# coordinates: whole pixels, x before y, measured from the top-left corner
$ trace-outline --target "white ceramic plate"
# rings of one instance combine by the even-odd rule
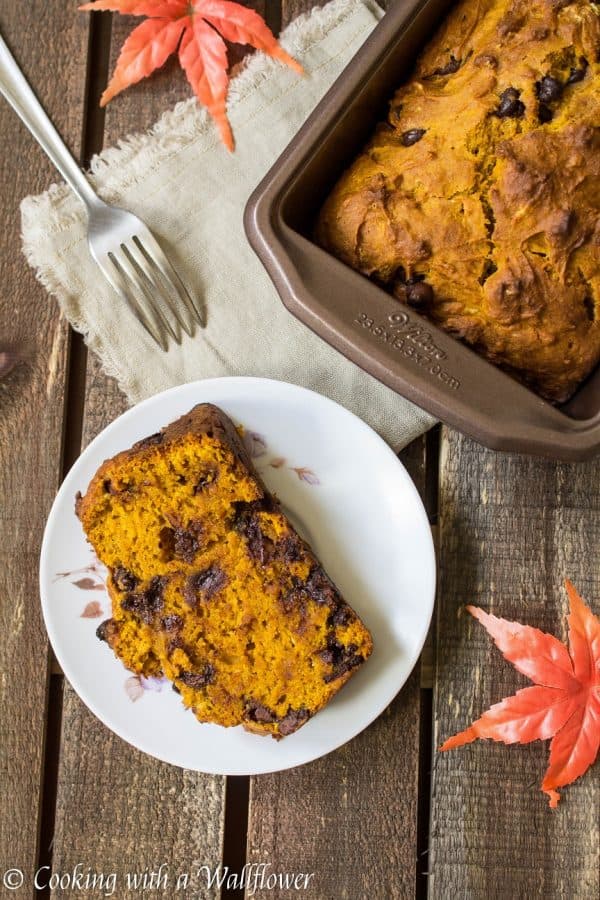
[[[435,584],[435,562],[431,533],[422,503],[408,474],[391,449],[361,420],[326,397],[293,385],[265,379],[234,377],[188,383],[148,399],[115,420],[89,445],[68,474],[52,507],[43,541],[40,572],[43,612],[50,639],[63,671],[85,704],[112,730],[139,749],[172,764],[213,774],[255,774],[280,770],[313,760],[344,744],[371,723],[391,701],[407,679],[421,651],[431,617]],[[295,525],[310,542],[329,575],[372,632],[375,647],[371,658],[326,708],[295,733],[278,742],[243,730],[199,723],[165,682],[133,678],[94,633],[99,623],[110,615],[109,600],[103,586],[104,574],[93,555],[73,510],[76,491],[85,491],[100,462],[164,426],[200,402],[212,401],[246,428],[256,466],[271,491],[276,492]]]

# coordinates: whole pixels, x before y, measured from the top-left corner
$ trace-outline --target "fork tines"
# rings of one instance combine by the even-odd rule
[[[181,279],[156,240],[148,229],[140,229],[135,233],[106,249],[104,257],[93,254],[114,290],[124,298],[142,325],[164,350],[168,349],[169,334],[178,345],[182,341],[182,328],[189,336],[193,336],[196,324],[204,326],[202,311],[192,298]]]

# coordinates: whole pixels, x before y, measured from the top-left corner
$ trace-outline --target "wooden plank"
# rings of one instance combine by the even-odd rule
[[[270,864],[269,872],[315,872],[303,896],[315,900],[376,896],[404,900],[414,896],[416,879],[420,701],[419,670],[418,665],[404,688],[383,714],[365,731],[345,746],[323,758],[300,768],[252,779],[248,842],[248,862]],[[425,475],[425,438],[414,441],[401,456],[423,495]],[[259,900],[271,895],[266,889],[253,895]],[[278,892],[281,898],[296,896],[297,891]]]
[[[394,702],[368,729],[348,744],[321,760],[284,772],[252,779],[248,843],[248,862],[269,864],[268,873],[315,873],[302,895],[309,900],[356,900],[368,897],[408,900],[415,894],[419,710],[419,672],[415,671]],[[277,896],[281,898],[296,897],[299,891],[278,889]],[[253,894],[259,900],[272,896],[273,891],[266,890]]]
[[[282,0],[281,5],[281,19],[283,27],[299,15],[309,12],[312,8],[324,6],[327,0]]]
[[[569,576],[596,610],[600,611],[600,571],[596,562],[600,536],[600,461],[576,465],[560,464],[491,452],[452,431],[445,431],[442,444],[440,494],[440,580],[434,739],[435,746],[466,726],[486,708],[529,682],[504,661],[482,628],[463,611],[464,603],[473,603],[506,618],[520,620],[565,638],[567,603],[562,581]],[[433,774],[430,861],[430,897],[444,900],[448,897],[493,897],[596,898],[600,896],[598,815],[600,788],[596,771],[565,790],[558,810],[552,811],[539,788],[548,760],[548,742],[509,747],[491,742],[477,743],[436,757]]]
[[[139,897],[140,890],[128,886],[127,875],[165,865],[169,884],[161,893],[170,897],[179,872],[193,873],[204,864],[214,869],[221,861],[226,780],[182,770],[145,756],[116,737],[85,708],[68,684],[65,693],[53,863],[56,871],[70,871],[75,864],[115,874],[118,898]],[[108,108],[104,124],[104,147],[131,133],[151,126],[162,110],[189,96],[189,88],[173,61],[157,74],[116,99]],[[83,446],[128,406],[115,381],[104,375],[96,358],[88,356],[83,435]],[[110,68],[111,72],[120,47],[135,21],[130,18],[113,17]],[[202,897],[218,897],[217,887],[202,893]],[[197,877],[189,885],[200,887]]]
[[[21,355],[23,362],[0,382],[0,568],[3,576],[0,597],[0,796],[0,874],[10,867],[22,869],[25,885],[19,896],[32,896],[33,873],[37,867],[41,788],[43,776],[45,717],[48,683],[48,647],[39,604],[38,563],[42,531],[60,477],[63,403],[69,332],[56,307],[36,281],[20,251],[20,201],[25,195],[42,191],[57,176],[46,157],[3,99],[0,103],[0,185],[3,208],[3,226],[0,235],[0,341],[3,348],[12,347]],[[25,4],[3,3],[0,12],[0,29],[21,67],[68,144],[78,152],[81,130],[87,44],[87,23],[80,21],[68,5],[34,0]]]

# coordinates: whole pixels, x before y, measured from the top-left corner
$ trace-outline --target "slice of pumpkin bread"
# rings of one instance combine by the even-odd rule
[[[77,497],[76,510],[91,546],[109,571],[107,583],[112,603],[112,617],[100,625],[98,632],[130,671],[147,676],[166,675],[199,720],[227,726],[242,724],[246,729],[280,738],[295,731],[326,704],[368,657],[373,647],[370,633],[334,586],[304,540],[296,532],[255,471],[240,436],[227,416],[214,405],[201,404],[167,427],[103,463],[92,480],[85,495]]]

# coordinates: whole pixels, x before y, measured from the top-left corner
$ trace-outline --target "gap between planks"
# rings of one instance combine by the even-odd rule
[[[49,679],[44,746],[43,779],[38,847],[38,869],[47,865],[51,872],[52,864],[62,720],[64,676],[51,648],[49,646]],[[80,160],[83,167],[88,167],[92,156],[102,148],[104,112],[99,105],[99,97],[106,79],[110,50],[111,15],[90,17],[83,126],[80,145]],[[61,455],[61,482],[80,454],[84,411],[87,358],[87,349],[82,336],[69,327],[69,337]],[[48,887],[39,892],[40,896],[51,896]]]
[[[417,821],[416,872],[415,895],[416,900],[427,900],[428,888],[429,849],[433,748],[433,694],[435,663],[435,630],[436,616],[434,612],[426,640],[420,657],[420,689],[419,756],[417,799]],[[441,425],[436,425],[425,435],[425,476],[423,494],[424,503],[432,531],[436,560],[438,559],[439,478]]]

